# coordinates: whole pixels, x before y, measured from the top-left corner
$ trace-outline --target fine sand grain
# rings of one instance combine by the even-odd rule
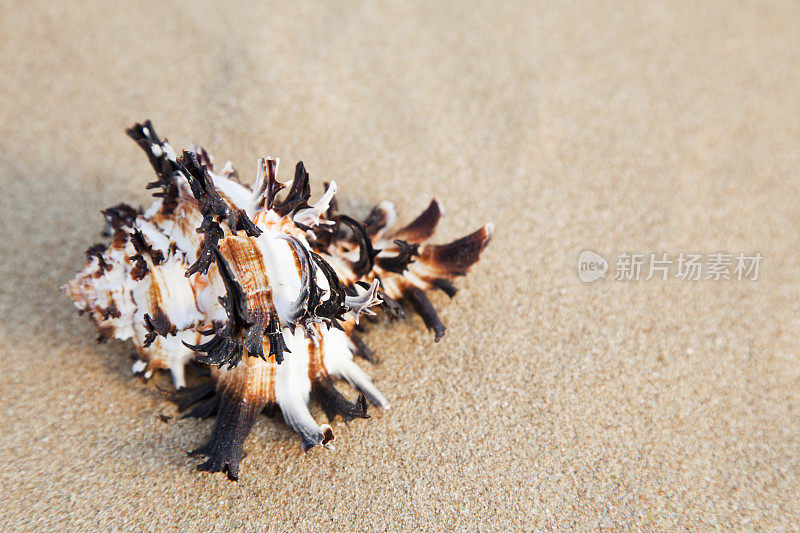
[[[546,528],[795,529],[800,515],[800,263],[800,4],[793,2],[442,3],[426,2],[336,2],[323,7],[278,1],[253,6],[163,2],[5,3],[0,12],[0,376],[1,529],[273,530],[516,530]],[[130,374],[130,343],[95,344],[93,327],[57,289],[84,263],[83,250],[99,238],[101,209],[119,201],[147,205],[150,168],[123,128],[148,117],[176,148],[198,141],[249,180],[260,155],[281,156],[283,177],[302,158],[319,194],[323,180],[337,180],[341,205],[358,215],[383,198],[395,201],[402,220],[409,220],[435,196],[448,210],[438,239],[448,240],[493,221],[494,240],[454,301],[433,295],[449,331],[437,345],[416,316],[403,324],[377,324],[366,336],[381,362],[366,366],[394,407],[337,429],[336,451],[300,452],[299,440],[284,424],[263,418],[248,439],[239,483],[197,471],[187,452],[208,437],[212,422],[158,418],[177,413],[156,389],[169,383],[163,375],[146,384]],[[615,258],[621,253],[762,253],[758,281],[614,281]],[[613,263],[605,281],[580,282],[575,263],[585,248],[601,253]]]

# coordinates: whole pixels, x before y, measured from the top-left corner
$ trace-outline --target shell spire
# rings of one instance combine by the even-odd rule
[[[296,166],[291,181],[278,181],[278,158],[259,158],[253,187],[242,186],[230,162],[217,169],[209,152],[195,145],[178,156],[166,140],[161,140],[149,120],[128,129],[127,133],[145,152],[157,178],[147,184],[156,200],[144,213],[121,203],[102,212],[113,234],[110,242],[93,245],[86,251],[87,263],[62,289],[82,312],[88,312],[98,328],[100,342],[109,338],[134,341],[138,354],[132,370],[149,378],[156,370],[169,370],[176,390],[172,397],[186,416],[217,419],[209,441],[191,454],[208,458],[197,468],[238,477],[244,442],[259,414],[281,414],[288,425],[298,433],[304,452],[318,445],[329,448],[335,437],[329,424],[318,424],[309,411],[310,400],[318,401],[330,422],[338,415],[345,421],[368,417],[367,404],[388,409],[389,402],[354,360],[354,355],[372,361],[372,353],[356,332],[360,317],[381,308],[394,317],[404,317],[403,301],[417,311],[437,342],[446,330],[425,291],[438,288],[452,298],[456,292],[454,278],[465,275],[489,243],[493,229],[491,223],[463,238],[445,245],[429,244],[444,210],[436,199],[412,222],[395,230],[397,215],[391,202],[380,202],[363,221],[338,213],[336,182],[327,183],[323,195],[312,205],[309,174],[301,161]],[[191,363],[209,367],[208,380],[186,388],[185,367]],[[359,393],[353,401],[336,388],[336,380],[344,380]]]

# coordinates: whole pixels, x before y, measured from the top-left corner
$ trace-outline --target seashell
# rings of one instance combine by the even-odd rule
[[[437,342],[446,330],[425,292],[437,288],[453,298],[457,290],[452,280],[467,273],[489,242],[493,229],[491,223],[459,240],[443,245],[428,244],[444,211],[436,199],[410,224],[395,230],[397,216],[393,203],[380,202],[362,222],[338,212],[335,182],[328,183],[321,198],[311,205],[309,175],[301,161],[289,182],[277,181],[279,159],[259,158],[254,186],[243,186],[229,161],[219,169],[210,154],[196,145],[178,155],[147,121],[126,131],[145,152],[157,176],[146,188],[154,190],[155,201],[144,213],[122,203],[103,211],[112,241],[88,248],[86,265],[62,289],[82,312],[87,312],[98,328],[100,342],[110,338],[131,339],[138,351],[132,370],[148,379],[156,370],[169,370],[176,391],[171,397],[186,416],[217,419],[209,441],[191,454],[208,458],[198,468],[237,478],[245,440],[259,413],[281,414],[288,425],[299,434],[303,451],[318,445],[329,448],[335,437],[330,425],[317,423],[308,409],[311,399],[318,401],[330,422],[338,415],[345,421],[369,417],[366,404],[388,409],[389,402],[354,360],[354,355],[372,361],[372,353],[355,329],[362,315],[374,315],[379,308],[396,317],[405,317],[401,302],[408,302],[420,315]],[[210,377],[198,385],[186,388],[185,369],[189,363],[208,367]],[[335,380],[344,380],[360,393],[353,402],[336,389]]]

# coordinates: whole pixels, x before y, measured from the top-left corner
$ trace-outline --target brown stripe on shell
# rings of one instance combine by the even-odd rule
[[[316,345],[312,339],[307,339],[308,353],[308,377],[312,382],[324,376],[327,376],[327,370],[324,365],[323,359],[324,347],[324,340],[321,335],[317,341]]]
[[[248,307],[251,312],[268,314],[273,307],[272,292],[264,265],[264,258],[254,238],[239,236],[228,236],[220,242],[220,252],[233,272],[248,300]]]
[[[266,393],[267,403],[267,407],[277,405],[276,387],[277,363],[273,354],[266,358],[268,365],[268,372],[265,378],[268,384]],[[269,353],[269,348],[264,349],[262,346],[262,350],[266,353]],[[262,342],[268,342],[265,337]]]
[[[254,238],[242,236],[228,236],[220,244],[220,253],[235,277],[245,296],[248,315],[247,319],[250,324],[243,344],[253,356],[264,358],[262,337],[266,329],[269,340],[270,354],[275,355],[277,361],[281,363],[286,346],[283,342],[280,322],[272,298],[272,289],[266,273],[263,256]]]
[[[155,272],[151,276],[151,282],[146,294],[148,307],[151,311],[150,316],[154,330],[164,337],[168,332],[174,332],[175,327],[170,321],[162,307],[162,295],[160,279],[156,277]]]
[[[180,278],[177,286],[171,286],[167,283],[162,266],[154,266],[148,261],[150,274],[148,278],[149,284],[146,289],[144,302],[138,302],[139,306],[148,311],[151,329],[163,337],[169,334],[175,334],[177,329],[175,325],[167,314],[169,298],[174,298],[183,291],[194,298],[194,305],[191,312],[197,312],[196,295],[192,283],[184,278]],[[181,317],[172,317],[177,319],[181,324]],[[150,329],[146,321],[146,327]]]

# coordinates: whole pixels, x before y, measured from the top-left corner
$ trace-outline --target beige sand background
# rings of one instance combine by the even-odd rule
[[[313,530],[605,528],[795,529],[800,511],[800,359],[800,237],[800,6],[797,2],[609,3],[428,2],[339,2],[325,6],[275,2],[217,7],[209,3],[5,3],[0,10],[0,275],[1,529],[288,529]],[[148,117],[179,148],[195,140],[251,178],[258,155],[279,155],[285,177],[299,158],[308,165],[318,195],[323,179],[337,180],[342,204],[358,215],[382,199],[393,199],[407,221],[436,196],[448,209],[438,237],[444,242],[490,221],[498,228],[491,247],[454,301],[435,295],[449,333],[436,345],[418,318],[393,326],[379,324],[367,336],[381,364],[364,364],[393,404],[392,410],[339,428],[336,451],[301,454],[297,437],[280,422],[259,420],[247,443],[240,482],[196,472],[187,452],[208,437],[212,421],[160,421],[158,414],[176,414],[156,389],[165,376],[146,384],[131,376],[129,343],[95,344],[93,328],[57,290],[83,263],[83,250],[98,239],[100,209],[122,200],[147,205],[150,168],[123,128]],[[612,258],[621,252],[760,252],[764,257],[758,282],[662,281],[580,283],[575,266],[580,251],[589,248]]]

